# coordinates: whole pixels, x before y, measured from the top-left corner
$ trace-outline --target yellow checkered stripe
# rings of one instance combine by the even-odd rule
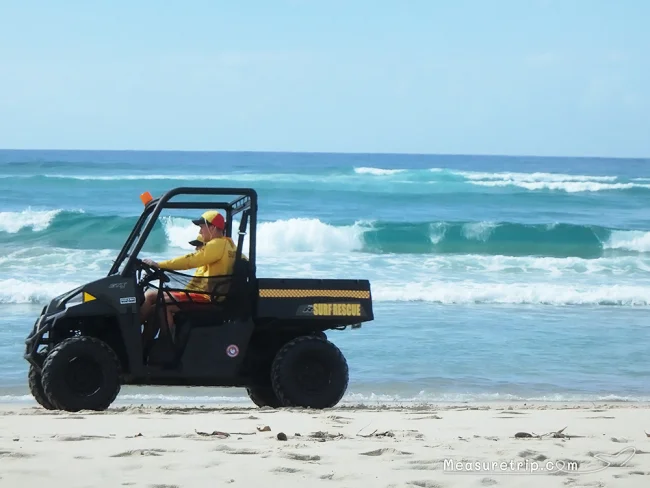
[[[370,299],[370,292],[361,290],[320,290],[298,289],[259,289],[259,296],[262,298],[313,298],[317,297],[340,298],[366,299]]]

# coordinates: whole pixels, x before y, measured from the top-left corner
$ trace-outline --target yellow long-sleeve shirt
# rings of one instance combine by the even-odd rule
[[[186,270],[197,268],[193,278],[186,288],[187,291],[199,291],[210,292],[210,280],[205,278],[228,275],[232,275],[236,254],[236,247],[231,238],[225,237],[212,239],[199,250],[189,254],[168,260],[160,262],[159,266],[164,269],[175,270]]]

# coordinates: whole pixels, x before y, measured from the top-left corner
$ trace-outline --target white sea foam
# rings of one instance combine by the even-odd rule
[[[257,251],[259,255],[295,252],[315,252],[319,253],[336,252],[346,252],[360,250],[363,245],[363,233],[370,228],[367,224],[359,223],[347,226],[334,226],[324,223],[317,219],[295,218],[259,223],[257,231]],[[195,239],[197,235],[197,227],[188,219],[168,217],[163,219],[165,232],[171,246],[181,249],[192,249],[188,241]],[[239,222],[233,220],[233,229],[237,229]],[[248,234],[243,245],[248,249]]]
[[[510,282],[506,279],[495,281],[494,276],[486,281],[462,280],[450,275],[446,280],[443,274],[440,279],[431,280],[423,276],[408,276],[401,282],[395,275],[394,280],[373,276],[366,266],[348,269],[348,273],[333,272],[331,268],[322,268],[319,273],[312,273],[309,267],[302,267],[300,263],[293,266],[286,263],[263,266],[258,275],[263,276],[318,277],[338,278],[355,276],[371,279],[373,300],[377,302],[424,302],[444,304],[486,304],[581,305],[636,306],[650,306],[650,283],[633,284],[628,280],[623,284],[585,283],[581,280],[572,282],[559,276],[560,280],[542,281]],[[31,280],[14,278],[0,279],[0,304],[44,304],[56,296],[88,281],[91,277],[87,275],[67,275],[62,280],[53,275],[49,281],[43,278]],[[410,266],[403,271],[409,274],[417,270]],[[264,269],[285,271],[267,273]],[[490,278],[490,271],[484,269],[486,278]],[[500,271],[492,271],[493,276]]]
[[[613,231],[607,241],[603,243],[603,249],[616,249],[641,252],[650,252],[650,232],[644,231]]]
[[[496,228],[497,224],[490,222],[475,222],[473,223],[468,223],[463,225],[462,230],[462,235],[468,239],[481,241],[485,242],[490,236],[493,230]]]
[[[68,273],[73,274],[103,272],[108,270],[119,251],[110,249],[96,250],[73,249],[37,246],[17,249],[0,256],[0,269],[4,272],[30,270],[30,275],[36,277],[46,275]]]
[[[421,283],[396,283],[392,285],[383,283],[373,287],[373,298],[377,301],[416,301],[447,304],[523,304],[546,305],[600,305],[623,306],[650,306],[650,285],[591,285],[550,283],[492,283],[469,281],[450,282],[441,280]]]
[[[250,183],[268,182],[289,184],[326,183],[341,185],[354,185],[364,181],[381,189],[383,184],[388,181],[394,184],[406,185],[410,188],[417,187],[417,183],[434,184],[438,183],[436,174],[449,174],[464,179],[465,183],[477,186],[498,188],[513,186],[533,191],[546,190],[562,191],[570,193],[621,190],[636,188],[650,189],[649,178],[635,178],[630,181],[620,181],[617,176],[599,175],[575,175],[559,173],[536,172],[532,173],[514,172],[498,172],[462,171],[445,168],[431,168],[427,171],[434,179],[428,178],[424,174],[427,170],[401,168],[397,169],[368,167],[353,167],[353,173],[312,174],[306,173],[255,173],[203,174],[199,177],[194,174],[131,174],[109,175],[65,174],[46,174],[46,178],[107,181],[139,181],[148,180],[193,181],[202,180],[225,181],[238,181]],[[2,175],[3,178],[28,178],[34,175]],[[389,178],[398,175],[407,175],[407,178]],[[408,175],[418,175],[418,178],[408,178]]]
[[[72,281],[57,281],[59,280],[45,281],[40,280],[28,281],[11,278],[9,279],[0,279],[0,304],[41,304],[46,303],[54,297],[72,289],[83,283]]]
[[[499,187],[514,186],[524,188],[530,190],[551,190],[564,191],[569,193],[584,192],[591,192],[637,188],[650,188],[649,184],[621,183],[603,183],[595,181],[526,181],[514,179],[508,179],[504,180],[482,181],[470,181],[473,185],[489,187]]]
[[[387,176],[401,173],[405,171],[404,169],[386,169],[370,167],[355,167],[353,171],[357,174],[368,174],[376,176]]]
[[[299,183],[318,182],[358,182],[360,176],[366,175],[375,176],[386,176],[395,175],[407,171],[400,169],[360,168],[355,168],[354,174],[319,174],[297,173],[250,173],[204,174],[198,175],[193,173],[183,174],[131,174],[109,175],[59,174],[47,174],[42,176],[52,179],[67,179],[83,181],[147,181],[151,180],[186,181],[234,181],[257,182],[295,182]],[[29,178],[34,176],[19,176],[3,175],[2,178]]]
[[[465,393],[420,391],[416,394],[402,393],[379,393],[383,385],[361,384],[357,380],[342,399],[339,405],[360,408],[366,406],[372,408],[377,405],[394,406],[402,407],[406,405],[427,405],[433,402],[448,403],[452,404],[457,403],[477,402],[492,403],[522,401],[552,403],[581,402],[650,402],[650,396],[632,396],[593,394],[572,394],[566,393],[546,394],[534,393],[517,395],[509,393]],[[170,387],[145,389],[138,387],[139,390],[152,391],[147,393],[126,393],[132,389],[125,385],[115,401],[115,405],[160,405],[193,406],[224,405],[222,404],[252,406],[251,400],[241,388],[214,389],[224,393],[220,395],[190,394],[179,395],[166,393]],[[19,404],[36,405],[32,394],[0,394],[0,402]],[[377,389],[377,393],[360,393],[354,390],[359,386]]]
[[[612,182],[617,180],[617,176],[576,175],[557,173],[550,173],[538,172],[532,173],[510,172],[498,172],[492,173],[484,172],[462,171],[452,171],[453,174],[459,175],[469,180],[510,180],[520,182],[532,182],[530,183],[540,182]]]
[[[6,211],[0,212],[0,232],[15,233],[24,228],[31,228],[35,231],[40,231],[45,229],[49,226],[51,222],[62,210],[58,209],[52,210],[34,210],[28,208],[19,212],[11,211]]]
[[[473,185],[488,187],[502,187],[513,186],[531,190],[550,190],[563,191],[571,193],[580,192],[592,192],[612,190],[621,190],[635,188],[650,188],[650,185],[627,182],[617,182],[618,176],[586,175],[573,175],[569,174],[537,172],[533,173],[509,172],[496,172],[492,173],[469,171],[449,171],[455,175],[460,176]],[[441,168],[432,168],[431,171],[439,172]],[[644,181],[644,178],[637,178],[636,181]]]
[[[448,226],[445,222],[437,222],[429,225],[429,236],[431,243],[435,245],[442,241],[445,236]]]

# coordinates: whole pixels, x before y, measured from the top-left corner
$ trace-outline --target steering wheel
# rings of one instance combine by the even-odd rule
[[[158,279],[162,282],[166,283],[170,281],[170,278],[159,268],[154,267],[149,265],[140,259],[136,257],[135,261],[140,269],[142,269],[146,274],[144,278],[139,282],[144,286],[157,279]]]

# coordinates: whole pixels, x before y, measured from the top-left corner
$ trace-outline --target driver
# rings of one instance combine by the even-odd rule
[[[179,271],[197,268],[193,278],[183,292],[166,292],[174,297],[165,297],[166,303],[182,302],[186,301],[195,302],[210,302],[209,280],[205,278],[232,274],[236,255],[236,247],[231,238],[224,236],[225,218],[216,210],[205,211],[198,219],[191,221],[200,228],[200,237],[204,244],[192,253],[158,263],[149,259],[142,260],[145,264],[163,269]],[[145,300],[141,307],[140,314],[141,323],[146,321],[155,305],[158,290],[148,290],[145,295]],[[173,314],[178,310],[178,306],[170,305],[167,307],[167,323],[170,329],[173,325]],[[156,333],[149,325],[145,324],[144,336],[148,339],[153,339],[152,335]]]

